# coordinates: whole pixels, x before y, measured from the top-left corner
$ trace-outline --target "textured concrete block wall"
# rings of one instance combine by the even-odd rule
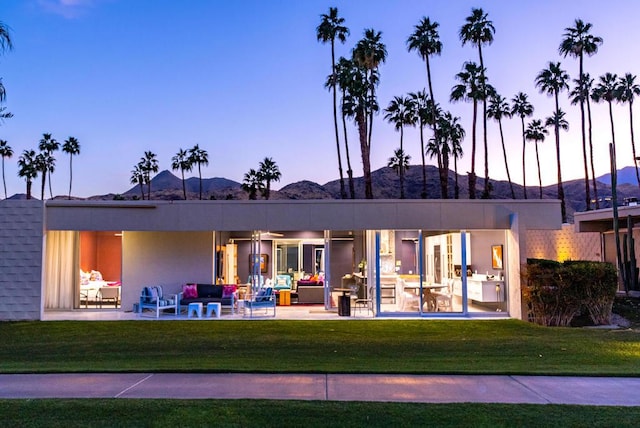
[[[42,263],[43,247],[43,229],[44,209],[41,201],[27,201],[1,200],[0,205],[0,320],[40,320]]]
[[[570,260],[581,260],[602,261],[600,234],[595,232],[590,232],[576,233],[573,224],[564,224],[561,230],[527,230],[526,251],[527,258],[537,258],[561,261]]]

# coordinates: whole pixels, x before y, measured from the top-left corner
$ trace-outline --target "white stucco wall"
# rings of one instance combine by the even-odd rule
[[[35,320],[40,319],[41,307],[41,292],[43,252],[43,222],[44,216],[43,203],[39,201],[2,200],[0,204],[0,320]]]
[[[162,285],[165,293],[176,293],[181,291],[181,285],[190,282],[213,283],[213,275],[214,245],[212,232],[123,232],[122,297],[122,310],[131,310],[134,303],[138,302],[142,287],[150,285]]]

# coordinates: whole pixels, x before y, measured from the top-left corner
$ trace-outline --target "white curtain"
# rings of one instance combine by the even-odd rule
[[[79,231],[48,231],[46,237],[46,250],[44,272],[44,281],[45,309],[73,309],[79,299]]]

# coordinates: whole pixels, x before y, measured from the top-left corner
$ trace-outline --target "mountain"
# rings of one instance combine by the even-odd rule
[[[638,183],[636,174],[636,170],[634,166],[627,166],[617,171],[617,184],[628,184],[637,185]],[[609,173],[595,178],[597,179],[595,180],[611,185],[611,174]]]
[[[271,193],[271,199],[340,199],[339,180],[333,180],[322,185],[306,180],[287,185]],[[243,191],[240,183],[223,178],[203,178],[203,199],[228,199],[239,200],[248,199],[247,193]],[[152,200],[183,200],[182,179],[165,169],[151,179]],[[372,172],[372,180],[374,199],[399,199],[399,177],[391,168],[383,167]],[[584,183],[582,179],[565,181],[564,186],[568,220],[572,222],[573,212],[585,211]],[[640,197],[633,167],[626,167],[619,171],[618,198],[620,205],[626,197]],[[405,183],[405,195],[407,199],[420,199],[422,191],[422,169],[420,165],[411,165],[406,172]],[[427,199],[440,199],[440,189],[437,166],[427,165],[426,169]],[[492,199],[511,199],[511,191],[508,181],[490,179]],[[140,186],[134,186],[122,194],[112,194],[92,196],[90,200],[141,199]],[[605,176],[598,177],[598,195],[600,208],[610,207],[611,188]],[[185,180],[188,199],[195,200],[199,198],[199,181],[196,176]],[[468,179],[466,174],[458,174],[459,196],[462,200],[468,198]],[[364,199],[364,177],[354,177],[355,198]],[[557,184],[542,187],[542,198],[547,199],[557,199]],[[456,176],[455,172],[449,170],[448,191],[449,198],[453,198]],[[539,198],[539,186],[527,186],[527,199],[534,200]],[[523,186],[513,183],[514,192],[517,199],[524,198]],[[484,184],[484,178],[479,176],[477,180],[477,196],[481,195]],[[348,193],[348,181],[345,176],[345,184]],[[144,190],[146,199],[147,186]],[[13,197],[20,198],[20,194]]]

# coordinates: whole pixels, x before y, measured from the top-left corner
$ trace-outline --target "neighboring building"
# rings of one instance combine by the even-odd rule
[[[508,316],[523,319],[519,267],[527,260],[527,233],[561,229],[559,200],[345,200],[261,201],[22,201],[0,200],[0,320],[39,320],[45,311],[82,311],[90,302],[85,281],[104,281],[121,283],[121,311],[131,311],[144,286],[159,284],[168,292],[179,292],[184,283],[246,283],[250,273],[250,263],[259,253],[263,278],[275,280],[277,275],[288,275],[294,285],[312,275],[323,291],[319,302],[327,311],[336,305],[333,289],[355,284],[359,297],[371,300],[376,316],[457,317]]]

